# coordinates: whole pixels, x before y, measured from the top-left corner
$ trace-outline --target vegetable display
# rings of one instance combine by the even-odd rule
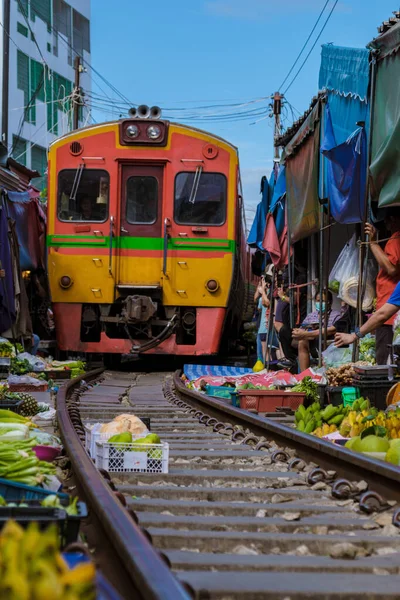
[[[326,374],[327,381],[329,386],[336,387],[351,385],[353,378],[355,374],[354,369],[352,363],[348,363],[336,368],[332,367],[327,369]]]
[[[5,525],[0,535],[0,597],[9,600],[44,600],[50,598],[54,600],[95,600],[96,595],[95,582],[95,565],[90,562],[79,563],[75,568],[70,570],[60,552],[58,527],[54,524],[49,526],[45,531],[40,531],[38,523],[31,522],[25,530],[14,521],[9,520]]]
[[[20,483],[32,486],[38,486],[45,482],[49,476],[54,476],[56,472],[55,466],[47,462],[40,461],[33,450],[33,447],[37,445],[36,439],[7,441],[4,440],[5,436],[0,433],[0,478],[8,479]],[[17,425],[13,423],[13,428]]]
[[[12,358],[11,363],[11,373],[17,375],[24,375],[28,373],[32,370],[32,367],[30,363],[27,359]]]
[[[322,410],[319,402],[315,402],[306,409],[302,404],[295,413],[295,421],[297,430],[310,434],[312,433],[318,437],[323,437],[323,436],[336,431],[344,418],[348,409],[342,406],[340,407],[329,405]]]
[[[311,377],[307,376],[299,383],[292,388],[291,389],[292,392],[301,392],[306,394],[307,399],[311,402],[317,402],[319,407],[319,395],[318,388],[317,384],[313,381]]]

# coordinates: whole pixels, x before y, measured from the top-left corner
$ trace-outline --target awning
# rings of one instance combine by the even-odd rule
[[[28,192],[8,192],[7,195],[8,200],[7,205],[8,216],[16,222],[16,228],[20,249],[20,264],[21,270],[30,270],[45,269],[45,246],[46,226],[43,213],[36,199],[31,199]]]
[[[370,172],[371,176],[371,195],[373,200],[377,200],[380,207],[400,204],[400,55],[400,23],[398,23],[370,43],[369,47],[377,51],[376,78],[374,99],[372,140]]]
[[[345,142],[337,145],[331,117],[330,105],[328,102],[325,107],[325,124],[324,139],[320,149],[326,158],[326,189],[329,200],[331,214],[336,222],[343,224],[360,223],[364,219],[365,203],[367,160],[367,142],[365,128],[357,128]]]
[[[261,181],[261,187],[262,201],[257,205],[256,214],[248,236],[247,243],[250,247],[265,251],[262,244],[263,240],[267,214],[269,210],[271,195],[271,182],[268,182],[267,178],[263,177]]]
[[[321,103],[318,102],[299,130],[286,146],[282,158],[285,162],[286,168],[286,178],[288,213],[288,228],[290,232],[291,242],[296,242],[318,231],[320,226],[320,209],[318,193],[319,159],[320,129],[320,115]]]

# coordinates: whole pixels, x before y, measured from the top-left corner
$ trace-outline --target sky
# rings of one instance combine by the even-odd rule
[[[92,0],[91,35],[92,66],[132,104],[159,105],[165,116],[174,116],[177,120],[221,136],[238,147],[248,226],[251,222],[258,202],[261,177],[270,173],[273,162],[273,138],[272,119],[267,116],[269,98],[281,85],[313,27],[326,0],[153,0],[147,3],[136,0]],[[377,35],[377,27],[399,9],[394,0],[339,0],[325,29],[300,74],[287,93],[283,124],[290,125],[293,113],[296,118],[307,109],[313,96],[317,93],[321,45],[328,42],[341,46],[363,47]],[[92,92],[98,99],[93,101],[93,116],[97,123],[121,115],[121,100],[100,77],[93,73]],[[323,25],[335,0],[330,1],[307,49],[292,75],[296,72]],[[236,114],[245,111],[256,111],[244,120],[234,117],[217,121],[222,113]],[[191,117],[200,115],[203,119],[192,121]]]

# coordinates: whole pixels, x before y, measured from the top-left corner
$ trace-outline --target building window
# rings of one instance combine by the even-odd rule
[[[26,166],[27,141],[20,137],[13,135],[12,152],[12,157],[20,163]]]
[[[31,147],[31,170],[40,172],[40,177],[32,180],[34,186],[41,190],[42,190],[46,187],[46,183],[47,155],[46,149],[40,146],[35,145]]]
[[[17,22],[17,31],[25,37],[28,38],[28,28],[21,24],[22,23]]]
[[[28,0],[17,0],[18,12],[25,14],[27,17],[28,13]]]
[[[73,10],[73,46],[74,50],[79,56],[83,56],[84,51],[90,54],[90,22],[85,17],[75,10]]]
[[[52,51],[52,47],[50,43],[47,43],[47,50],[50,54]]]
[[[53,0],[53,55],[58,56],[59,35],[62,35],[65,39],[68,45],[68,63],[72,66],[72,52],[71,48],[72,44],[72,9],[67,3],[62,0]]]
[[[30,0],[30,16],[32,21],[35,21],[36,17],[37,17],[47,24],[51,31],[51,0]]]
[[[29,101],[29,57],[25,54],[18,50],[17,53],[17,84],[18,88],[24,92],[24,106],[27,106]]]

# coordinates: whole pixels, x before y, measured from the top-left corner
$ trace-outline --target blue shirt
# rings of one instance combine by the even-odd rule
[[[392,294],[387,302],[390,304],[391,304],[400,308],[400,281],[396,286]]]
[[[260,311],[261,309],[261,317],[259,327],[258,334],[266,334],[267,332],[267,328],[266,315],[267,309],[262,303],[262,298],[259,299],[258,307]]]

